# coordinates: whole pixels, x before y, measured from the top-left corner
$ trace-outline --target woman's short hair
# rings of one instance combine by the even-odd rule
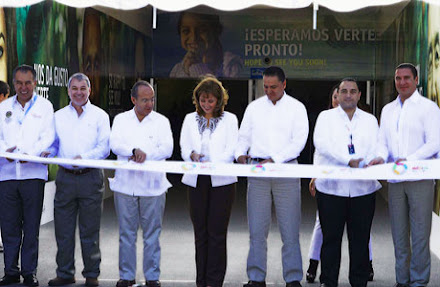
[[[213,117],[217,117],[221,116],[223,112],[229,98],[228,94],[226,90],[223,86],[221,82],[212,75],[206,75],[198,84],[195,88],[193,92],[193,102],[196,108],[197,113],[202,116],[206,115],[205,114],[199,103],[200,97],[203,93],[207,95],[212,94],[217,100],[217,104],[213,112]]]
[[[6,95],[10,93],[10,89],[9,85],[5,82],[0,80],[0,94]]]

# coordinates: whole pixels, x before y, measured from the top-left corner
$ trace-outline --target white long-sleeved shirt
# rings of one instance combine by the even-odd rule
[[[272,158],[275,163],[283,163],[297,158],[303,149],[307,140],[309,129],[307,113],[305,105],[285,93],[274,105],[267,95],[256,100],[249,104],[245,112],[239,131],[239,138],[235,154],[235,158],[247,154],[254,158]]]
[[[117,115],[114,119],[110,139],[110,146],[112,151],[116,154],[119,161],[127,161],[132,155],[133,148],[138,148],[147,154],[146,161],[153,160],[158,161],[167,159],[172,155],[173,147],[173,140],[172,133],[169,121],[166,117],[154,111],[152,111],[140,122],[136,115],[133,109]],[[135,196],[157,196],[163,194],[171,185],[167,179],[165,173],[123,170],[116,170],[114,179],[109,179],[110,187],[113,191]]]
[[[88,101],[83,107],[83,111],[79,117],[74,107],[70,104],[59,110],[55,114],[55,119],[56,139],[51,149],[51,153],[57,155],[62,158],[73,158],[79,155],[84,159],[105,159],[110,153],[109,143],[110,131],[110,124],[108,114],[100,108],[92,104]],[[72,169],[75,167],[69,166],[64,167]]]
[[[237,117],[233,114],[225,111],[222,118],[218,123],[216,129],[207,137],[209,137],[206,148],[209,153],[209,162],[231,163],[234,159],[234,153],[238,137],[238,122]],[[181,153],[182,158],[186,161],[191,161],[190,155],[192,151],[200,154],[202,152],[203,140],[203,136],[199,133],[198,124],[196,118],[197,113],[194,112],[186,115],[182,126],[180,139]],[[237,177],[232,176],[211,176],[212,187],[215,187],[230,184],[237,181]],[[194,187],[197,185],[197,175],[185,174],[182,178],[182,182],[187,185]],[[210,132],[207,128],[204,133]]]
[[[12,147],[17,146],[13,153],[22,153],[37,156],[48,149],[53,142],[55,137],[54,122],[54,113],[52,104],[47,100],[39,96],[34,93],[32,99],[26,103],[24,107],[18,102],[16,95],[6,100],[0,104],[0,151],[3,152]],[[11,180],[36,179],[42,179],[47,180],[47,166],[39,163],[21,163],[17,161],[10,162],[5,159],[0,159],[0,181]]]
[[[421,96],[416,90],[402,105],[399,95],[393,102],[386,105],[383,109],[381,115],[379,138],[379,155],[386,161],[393,161],[399,158],[405,158],[408,160],[422,160],[429,159],[436,155],[440,150],[440,128],[438,123],[440,122],[440,109],[435,103],[428,99]]]
[[[420,95],[417,90],[402,104],[399,96],[392,102],[388,104],[382,109],[378,143],[378,155],[383,158],[386,162],[392,162],[400,158],[405,158],[409,161],[416,160],[423,160],[433,158],[440,152],[440,109],[434,102]],[[393,180],[392,182],[399,182]]]
[[[357,108],[351,120],[343,109],[339,107],[321,112],[316,123],[314,133],[314,141],[315,149],[314,164],[341,166],[346,167],[351,159],[356,159],[363,158],[363,163],[367,163],[372,159],[376,157],[376,147],[378,131],[378,126],[377,119],[372,115]],[[317,190],[324,193],[344,197],[356,197],[366,195],[378,190],[381,186],[379,182],[375,180],[345,180],[323,179],[318,178],[315,183]],[[354,147],[354,154],[349,154],[349,146],[351,143]]]

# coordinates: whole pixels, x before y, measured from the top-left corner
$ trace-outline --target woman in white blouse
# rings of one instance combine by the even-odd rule
[[[214,176],[185,174],[182,179],[183,183],[189,186],[188,195],[191,219],[194,227],[196,255],[196,267],[197,271],[196,282],[198,287],[215,287],[222,286],[226,270],[226,237],[232,205],[235,195],[235,187],[236,177],[226,176]],[[193,93],[193,102],[196,108],[195,112],[186,115],[181,131],[180,144],[182,157],[185,161],[204,162],[232,163],[234,159],[234,151],[238,137],[238,120],[234,114],[224,111],[228,99],[228,95],[221,82],[212,76],[208,76],[197,85]]]

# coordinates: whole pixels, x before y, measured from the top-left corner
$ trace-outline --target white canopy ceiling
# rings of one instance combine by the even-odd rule
[[[228,11],[239,10],[258,5],[264,5],[279,8],[285,8],[290,9],[307,7],[313,4],[326,7],[332,10],[342,12],[352,11],[370,6],[378,6],[389,5],[401,2],[409,2],[412,0],[225,0],[221,1],[217,0],[54,0],[67,6],[80,7],[101,6],[124,10],[138,9],[150,5],[158,9],[166,11],[179,11],[188,9],[200,5],[204,5],[212,7],[219,10]],[[0,0],[0,6],[7,7],[22,7],[44,1],[45,0]],[[427,2],[433,2],[440,3],[440,0],[424,0]]]

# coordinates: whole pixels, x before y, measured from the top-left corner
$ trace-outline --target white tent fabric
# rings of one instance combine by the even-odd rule
[[[389,5],[401,2],[408,2],[411,0],[313,0],[225,0],[221,1],[215,0],[187,0],[183,1],[179,0],[54,0],[62,4],[74,7],[80,7],[101,6],[124,10],[138,9],[150,5],[158,9],[166,11],[179,11],[188,9],[200,5],[205,5],[219,10],[230,11],[239,10],[258,5],[264,5],[272,7],[292,9],[308,7],[312,4],[323,6],[335,11],[344,12],[352,11],[370,6],[378,6]],[[43,0],[0,0],[0,6],[7,7],[21,7],[34,4]],[[427,0],[430,2],[438,2],[439,0]]]

